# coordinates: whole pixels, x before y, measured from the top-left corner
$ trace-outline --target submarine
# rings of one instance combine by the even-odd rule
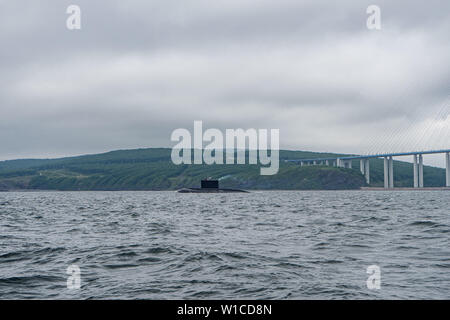
[[[184,188],[177,191],[180,193],[248,193],[248,191],[239,189],[235,189],[219,188],[219,180],[215,180],[208,178],[209,179],[205,179],[201,180],[201,187],[199,188]]]

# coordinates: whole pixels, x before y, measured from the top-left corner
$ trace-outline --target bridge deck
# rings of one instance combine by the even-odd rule
[[[428,154],[449,153],[450,149],[443,149],[445,150],[441,150],[419,151],[413,152],[391,153],[380,154],[368,155],[359,155],[341,156],[322,158],[315,158],[295,159],[285,160],[286,162],[317,161],[335,160],[339,159],[346,160],[361,159],[378,158],[394,156],[402,156]]]

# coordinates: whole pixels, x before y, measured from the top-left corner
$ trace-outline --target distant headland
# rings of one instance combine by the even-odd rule
[[[105,153],[53,159],[25,159],[0,161],[0,191],[22,190],[177,190],[191,186],[197,186],[204,177],[210,177],[220,181],[221,188],[252,190],[342,190],[359,189],[363,187],[383,187],[383,161],[378,159],[371,160],[371,184],[367,185],[359,169],[359,161],[355,161],[353,169],[324,166],[304,166],[284,161],[292,159],[336,156],[337,154],[300,151],[279,150],[280,164],[279,172],[272,176],[260,176],[259,166],[250,164],[198,165],[176,165],[171,162],[171,148],[150,148],[146,149],[120,150]],[[412,163],[395,161],[396,178],[395,185],[399,187],[411,187],[413,184]],[[424,166],[424,178],[428,187],[439,187],[445,184],[444,169]]]

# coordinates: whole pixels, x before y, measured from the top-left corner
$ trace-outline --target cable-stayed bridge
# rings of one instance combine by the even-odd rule
[[[370,164],[369,160],[375,158],[384,159],[384,188],[394,188],[394,157],[402,157],[411,156],[413,161],[413,166],[414,188],[424,188],[423,169],[423,159],[424,155],[437,154],[441,154],[445,157],[446,177],[445,187],[450,187],[450,151],[449,147],[450,139],[450,96],[447,96],[445,100],[436,107],[438,111],[433,118],[428,110],[422,115],[423,119],[418,123],[415,121],[408,122],[407,127],[393,127],[392,130],[363,138],[364,147],[368,152],[364,155],[356,155],[321,158],[302,159],[286,160],[284,161],[297,163],[303,166],[308,165],[328,165],[347,168],[352,168],[352,162],[355,160],[360,160],[360,168],[361,172],[365,177],[367,184],[370,184]],[[420,151],[401,151],[401,150],[422,150]],[[380,152],[379,150],[390,150],[387,152]]]

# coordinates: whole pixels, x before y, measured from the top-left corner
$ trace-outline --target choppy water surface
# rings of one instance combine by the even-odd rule
[[[0,193],[0,298],[84,299],[88,298],[161,299],[367,299],[450,298],[450,193],[445,191],[371,191],[289,192],[269,191],[244,194],[180,194],[173,192],[44,192]],[[66,268],[73,263],[81,267],[81,289],[68,290]],[[369,290],[366,285],[368,265],[378,265],[381,269],[381,290]]]

